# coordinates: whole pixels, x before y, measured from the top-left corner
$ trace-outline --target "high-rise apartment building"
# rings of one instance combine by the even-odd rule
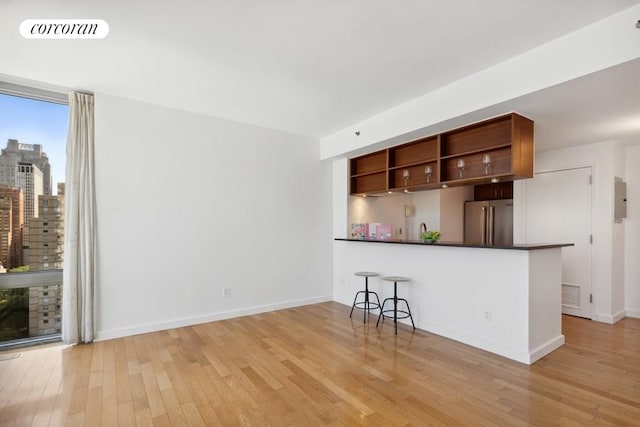
[[[49,161],[40,144],[23,144],[14,139],[9,139],[6,148],[2,149],[0,156],[0,184],[22,189],[24,193],[24,204],[25,228],[22,238],[23,246],[30,246],[28,229],[31,218],[38,216],[38,196],[51,194],[51,177]]]
[[[64,195],[50,196],[42,196],[39,196],[39,216],[31,220],[29,232],[30,242],[28,263],[31,271],[37,270],[56,269],[62,269],[63,254],[64,246]]]
[[[29,251],[29,265],[31,270],[63,269],[64,233],[64,184],[58,184],[58,196],[40,195],[38,202],[38,217],[31,219],[29,233],[30,246]],[[49,334],[60,332],[61,324],[61,305],[62,287],[60,283],[47,286],[29,287],[29,335],[33,336]]]
[[[22,189],[11,187],[4,185],[0,185],[0,201],[2,201],[2,213],[0,216],[0,230],[2,230],[2,239],[3,249],[2,262],[4,267],[8,269],[18,267],[23,265],[23,234],[25,223],[24,200]],[[8,246],[8,257],[6,261],[4,256],[5,246],[5,233],[10,233],[6,238]],[[10,213],[10,218],[6,215],[8,209]]]
[[[37,166],[29,163],[19,162],[17,166],[16,181],[16,187],[23,189],[24,193],[24,204],[26,223],[23,235],[23,246],[30,246],[29,238],[30,236],[28,229],[33,218],[38,216],[39,208],[38,210],[39,196],[43,195],[42,191],[43,183],[42,173]]]
[[[61,333],[61,308],[62,288],[61,284],[48,285],[29,288],[29,336],[33,337],[57,333]]]
[[[6,148],[2,149],[0,156],[0,184],[3,184],[15,187],[17,169],[16,168],[19,162],[34,164],[42,172],[43,184],[42,195],[52,195],[51,169],[48,157],[42,150],[41,144],[25,144],[13,139],[8,139]]]
[[[9,265],[12,237],[12,202],[10,198],[0,198],[0,261],[4,267],[5,266]]]

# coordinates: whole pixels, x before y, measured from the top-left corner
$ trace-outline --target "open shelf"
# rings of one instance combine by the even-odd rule
[[[429,137],[389,149],[389,168],[405,167],[427,162],[437,161],[438,157],[438,137]]]
[[[468,126],[444,133],[441,137],[441,157],[448,157],[473,152],[477,152],[502,146],[509,146],[512,142],[511,134],[512,128],[511,114],[480,123]]]
[[[510,113],[505,115],[449,131],[350,159],[350,194],[380,193],[392,190],[402,190],[415,191],[439,188],[445,184],[449,186],[488,183],[492,181],[504,182],[533,176],[533,156],[534,146],[532,121],[515,113]],[[464,169],[461,177],[457,164],[459,160],[464,160]],[[486,168],[482,161],[484,155],[490,156],[490,163]],[[432,167],[432,175],[427,179],[426,166]]]
[[[475,178],[487,178],[497,175],[506,175],[512,173],[511,151],[511,147],[507,146],[499,149],[495,149],[488,152],[475,152],[471,154],[449,157],[442,160],[442,174],[441,179],[443,182],[457,180]],[[491,157],[491,164],[485,168],[482,159],[484,154],[489,154]],[[461,159],[465,165],[461,175],[457,164]]]
[[[375,193],[387,191],[387,171],[375,173],[351,177],[350,188],[350,193],[352,194]]]
[[[351,159],[351,166],[350,175],[353,176],[364,175],[374,173],[382,172],[386,171],[387,165],[387,150],[379,151]]]
[[[437,160],[424,163],[414,164],[410,166],[394,168],[389,170],[389,189],[399,189],[420,186],[431,186],[439,183],[439,173]],[[424,171],[429,166],[432,170],[430,176]],[[405,181],[405,172],[407,172],[408,176]]]

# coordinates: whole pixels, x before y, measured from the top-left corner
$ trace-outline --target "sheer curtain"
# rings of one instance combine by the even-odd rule
[[[95,327],[96,257],[96,227],[94,167],[94,96],[89,94],[74,92],[69,95],[70,115],[69,132],[66,151],[65,208],[65,225],[62,316],[62,340],[68,344],[93,342]]]

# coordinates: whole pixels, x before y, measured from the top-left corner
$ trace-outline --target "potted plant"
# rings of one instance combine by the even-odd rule
[[[420,237],[423,242],[426,243],[437,243],[437,240],[438,242],[440,236],[440,232],[435,230],[430,230],[432,231],[428,231],[421,233]]]

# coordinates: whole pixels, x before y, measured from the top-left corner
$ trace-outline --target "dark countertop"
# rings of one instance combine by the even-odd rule
[[[459,242],[440,242],[432,244],[425,243],[421,241],[380,240],[365,240],[341,238],[335,238],[334,241],[343,241],[367,243],[392,244],[417,245],[424,246],[435,246],[458,247],[492,249],[515,250],[534,250],[574,246],[574,243],[557,243],[523,244],[519,244],[507,246],[474,244],[467,244]]]

